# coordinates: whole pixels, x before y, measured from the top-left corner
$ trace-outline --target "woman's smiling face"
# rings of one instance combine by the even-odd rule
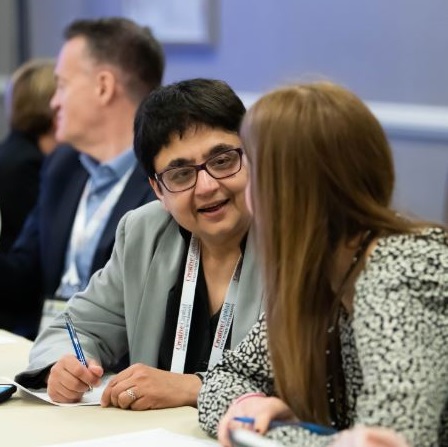
[[[221,179],[215,179],[204,170],[199,170],[196,186],[186,191],[172,193],[159,183],[151,179],[152,185],[158,197],[177,222],[205,243],[221,245],[230,239],[241,239],[248,229],[250,221],[250,215],[245,202],[245,190],[247,182],[247,168],[243,165],[240,171],[229,177]],[[202,126],[193,128],[186,132],[181,138],[177,135],[170,139],[170,143],[162,149],[154,159],[155,172],[159,173],[171,166],[194,165],[203,163],[211,157],[227,150],[241,147],[241,140],[236,133]]]

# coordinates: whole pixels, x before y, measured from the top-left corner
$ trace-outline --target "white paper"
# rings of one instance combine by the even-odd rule
[[[232,441],[235,445],[249,447],[281,447],[281,445],[258,434],[249,430],[241,429],[236,429],[231,432],[231,437]]]
[[[17,343],[18,341],[18,339],[14,337],[8,336],[10,335],[0,334],[0,344],[4,344]]]
[[[61,406],[79,406],[96,405],[100,405],[101,396],[112,375],[104,375],[101,385],[98,387],[92,389],[94,390],[84,393],[84,394],[80,402],[74,403],[61,403],[53,401],[49,396],[47,392],[46,388],[38,389],[29,389],[24,387],[16,382],[12,379],[5,377],[0,377],[0,381],[14,384],[22,391],[39,399],[47,402],[54,405]]]
[[[199,447],[215,447],[219,445],[216,441],[201,439],[190,436],[178,434],[164,429],[156,429],[148,430],[101,438],[97,438],[85,441],[81,441],[59,444],[51,444],[51,447],[131,447],[166,446]]]

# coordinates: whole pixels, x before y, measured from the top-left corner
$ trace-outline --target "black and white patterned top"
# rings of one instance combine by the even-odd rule
[[[448,234],[441,229],[432,228],[415,235],[397,235],[381,238],[367,261],[364,269],[356,281],[353,316],[340,321],[340,331],[343,367],[346,384],[348,418],[351,424],[379,425],[393,428],[403,434],[414,447],[437,446],[448,446]],[[269,395],[275,395],[267,342],[266,324],[263,319],[256,324],[248,335],[234,351],[227,351],[220,362],[207,374],[198,399],[199,419],[202,428],[210,434],[216,436],[219,421],[235,398],[245,393],[261,391]],[[317,436],[301,428],[288,426],[270,430],[267,436],[285,445],[312,447],[328,445],[334,436]]]

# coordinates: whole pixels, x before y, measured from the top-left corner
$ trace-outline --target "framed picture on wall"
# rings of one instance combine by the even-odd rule
[[[135,21],[140,24],[149,26],[153,31],[156,37],[164,44],[199,45],[212,45],[216,39],[216,22],[217,4],[218,0],[122,0],[123,10],[123,15]]]

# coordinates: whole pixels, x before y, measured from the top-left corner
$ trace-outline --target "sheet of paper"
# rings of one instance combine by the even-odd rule
[[[18,388],[24,392],[37,398],[45,401],[51,404],[59,406],[77,406],[96,405],[100,405],[101,396],[104,390],[112,375],[105,375],[100,386],[95,388],[90,392],[86,392],[83,396],[82,400],[77,403],[62,403],[54,402],[48,395],[46,389],[29,389],[24,387],[16,382],[12,379],[5,377],[0,377],[0,382],[11,383],[15,384]]]
[[[101,438],[97,438],[85,441],[81,441],[59,444],[51,444],[51,447],[126,447],[171,446],[194,447],[215,447],[219,445],[216,441],[201,439],[190,436],[178,434],[164,429],[154,429]]]
[[[0,344],[4,344],[17,343],[18,341],[19,340],[15,338],[6,334],[0,334]]]

